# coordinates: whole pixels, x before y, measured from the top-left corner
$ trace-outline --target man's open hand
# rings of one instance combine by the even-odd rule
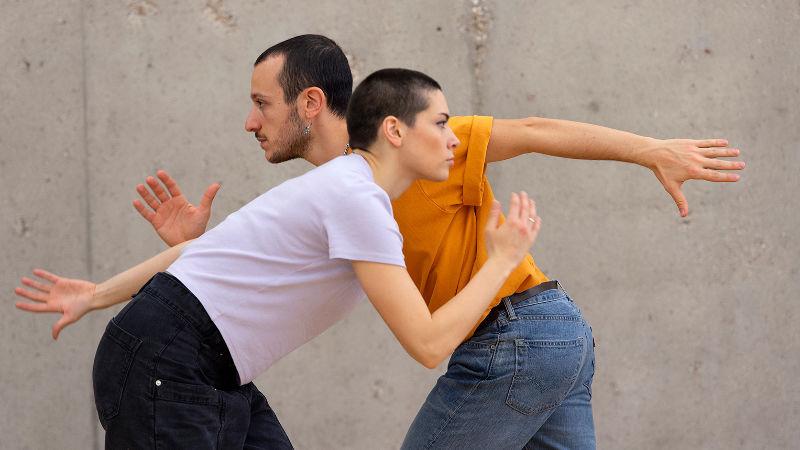
[[[189,203],[178,187],[177,183],[164,171],[160,170],[156,173],[163,185],[152,176],[147,178],[146,182],[153,194],[141,183],[135,188],[150,210],[139,200],[134,200],[133,204],[136,209],[153,227],[158,234],[170,247],[190,239],[196,238],[203,234],[210,217],[210,210],[212,202],[221,185],[215,183],[209,186],[204,193],[199,206],[195,206]]]

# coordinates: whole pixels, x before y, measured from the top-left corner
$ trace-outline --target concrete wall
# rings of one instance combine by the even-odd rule
[[[800,369],[798,336],[799,243],[792,226],[798,223],[800,88],[800,3],[793,1],[573,2],[474,0],[384,2],[340,1],[83,1],[3,0],[0,18],[0,208],[5,314],[0,315],[1,354],[0,448],[101,448],[102,440],[91,397],[90,367],[96,344],[113,310],[98,312],[67,328],[56,343],[49,336],[56,316],[38,316],[14,310],[12,288],[35,267],[98,282],[165,247],[131,206],[135,185],[161,167],[174,175],[193,202],[210,182],[222,182],[212,218],[212,225],[259,193],[311,167],[302,161],[270,167],[244,127],[252,61],[267,45],[307,31],[330,35],[349,53],[357,80],[381,66],[406,66],[429,72],[443,84],[454,114],[535,115],[591,122],[657,137],[727,137],[748,165],[739,184],[688,183],[684,187],[693,212],[684,220],[649,170],[620,163],[572,161],[534,155],[491,166],[489,173],[499,199],[520,188],[533,193],[546,223],[533,254],[544,271],[564,283],[594,327],[598,345],[594,397],[598,444],[602,448],[791,448],[800,440],[800,389],[790,376]],[[341,323],[285,359],[257,380],[298,448],[395,449],[438,374],[411,361],[367,302]]]

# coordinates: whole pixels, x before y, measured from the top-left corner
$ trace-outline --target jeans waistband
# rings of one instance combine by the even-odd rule
[[[501,304],[502,304],[507,300],[512,306],[522,301],[532,297],[544,291],[557,289],[563,291],[563,289],[557,280],[550,280],[530,288],[522,292],[513,294],[502,299]]]
[[[201,368],[207,382],[218,388],[236,387],[240,384],[237,371],[224,338],[196,296],[174,276],[165,272],[154,275],[135,297],[112,321],[116,321],[118,326],[160,348],[168,346],[177,354],[184,355],[186,351],[197,355],[195,363]],[[178,330],[184,330],[188,333],[176,340]],[[188,365],[186,370],[192,370]]]
[[[557,280],[550,280],[530,288],[522,292],[516,293],[502,298],[500,303],[491,309],[489,313],[476,329],[475,334],[477,333],[497,320],[501,312],[506,312],[510,315],[513,315],[513,306],[525,300],[549,290],[558,290],[565,291]]]
[[[160,272],[153,276],[150,281],[140,290],[156,297],[182,317],[199,333],[201,337],[205,338],[220,333],[201,303],[191,291],[179,280],[169,272]]]

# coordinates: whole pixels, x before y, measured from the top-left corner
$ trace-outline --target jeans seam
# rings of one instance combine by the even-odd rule
[[[201,341],[206,338],[195,328],[194,324],[185,317],[186,312],[174,306],[170,300],[161,295],[157,290],[153,289],[146,292],[151,295],[159,301],[160,303],[171,311],[185,324],[183,328],[187,328]]]
[[[592,374],[586,382],[582,383],[585,388],[586,388],[589,395],[590,401],[592,396],[591,382],[592,382],[595,371],[595,366],[594,343],[593,336],[592,336],[591,359],[591,364]],[[590,328],[587,323],[584,327],[589,327],[591,332],[591,326]],[[585,358],[582,364],[586,364]],[[586,344],[589,345],[588,338]]]
[[[498,332],[495,341],[495,342],[490,349],[492,352],[485,376],[476,383],[474,385],[461,400],[456,408],[453,409],[446,419],[435,433],[433,438],[425,445],[424,449],[430,449],[440,436],[442,432],[465,403],[467,398],[471,396],[476,391],[478,387],[490,377],[497,353],[500,339],[500,335]]]
[[[557,293],[550,293],[552,291],[546,291],[541,293],[525,299],[521,300],[514,304],[516,308],[522,307],[564,300],[572,301],[566,292],[560,291]],[[548,293],[546,296],[542,294]]]
[[[220,448],[223,430],[225,426],[225,420],[226,404],[224,396],[220,395],[219,421],[220,425],[217,434],[217,439],[216,448]]]
[[[554,320],[574,322],[579,322],[584,319],[580,316],[560,315],[531,315],[527,316],[523,315],[518,315],[516,320],[532,321],[543,320],[541,321]]]
[[[155,384],[153,380],[157,379],[157,374],[159,361],[165,349],[169,347],[181,331],[185,329],[187,325],[186,321],[181,317],[183,324],[181,327],[177,327],[175,332],[158,351],[154,353],[152,361],[152,372],[150,377],[148,390],[152,401],[152,406],[153,432],[154,442],[157,448],[158,448],[159,439],[156,424],[157,411],[156,410],[157,406],[155,391]],[[157,295],[156,298],[160,298]]]
[[[515,373],[512,377],[511,385],[509,386],[509,390],[506,397],[506,405],[510,408],[524,415],[528,416],[541,413],[559,407],[571,390],[575,387],[575,383],[580,373],[580,369],[585,362],[585,356],[582,357],[574,374],[570,379],[570,386],[562,396],[553,404],[548,405],[526,412],[515,406],[510,403],[511,399],[511,391],[515,382],[521,380],[517,373],[517,369],[515,367]],[[576,340],[585,347],[586,344],[584,337],[580,337]],[[525,341],[525,339],[515,340],[515,354],[517,351],[517,341]],[[519,359],[515,363],[518,368],[519,366]],[[518,359],[518,352],[516,356]]]
[[[137,342],[134,346],[130,346],[117,337],[115,333],[110,333],[106,331],[103,336],[111,340],[117,345],[122,348],[127,352],[128,357],[123,367],[116,368],[122,376],[122,381],[120,394],[116,401],[112,412],[108,411],[102,411],[98,410],[98,415],[108,422],[118,414],[121,406],[121,403],[128,385],[128,379],[138,351],[142,343],[140,339],[128,333],[123,329],[112,319],[108,327],[107,325],[107,330],[111,327],[115,327],[119,330],[135,338]]]

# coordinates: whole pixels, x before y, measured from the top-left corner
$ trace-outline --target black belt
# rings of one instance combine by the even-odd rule
[[[559,289],[563,290],[557,280],[550,280],[530,288],[522,292],[513,294],[507,297],[511,305],[514,305],[545,291],[555,289]],[[501,301],[499,304],[492,308],[486,317],[479,325],[476,330],[476,333],[484,327],[489,325],[498,319],[500,312],[506,310],[505,306],[505,302]]]

